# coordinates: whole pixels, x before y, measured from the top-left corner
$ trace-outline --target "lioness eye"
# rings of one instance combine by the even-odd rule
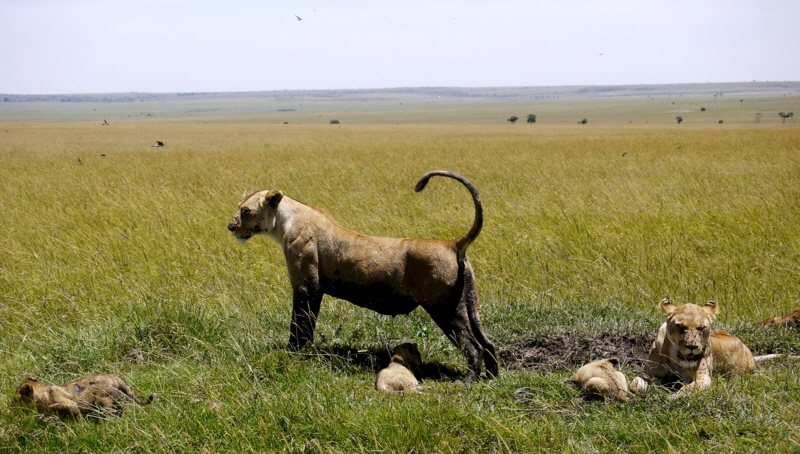
[[[241,214],[244,215],[250,215],[251,211],[251,210],[247,208],[243,208],[241,211]]]

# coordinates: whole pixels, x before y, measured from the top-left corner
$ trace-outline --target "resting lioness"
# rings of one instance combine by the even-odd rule
[[[578,387],[586,399],[597,400],[614,399],[623,402],[629,401],[629,392],[627,380],[624,374],[616,369],[619,362],[618,358],[610,358],[591,362],[581,367],[572,378],[566,379],[564,383]]]
[[[147,401],[142,401],[134,394],[121,378],[110,374],[98,374],[77,379],[62,386],[41,384],[36,378],[29,378],[16,389],[16,398],[27,407],[36,409],[39,413],[52,414],[61,417],[75,417],[86,416],[92,413],[119,415],[123,411],[120,402],[120,392],[139,405],[149,404],[153,398],[152,394]]]
[[[771,327],[792,326],[800,326],[800,306],[798,306],[789,314],[768,319],[760,322],[756,322],[755,325],[762,325]]]
[[[644,369],[646,374],[666,385],[684,383],[684,386],[673,396],[679,396],[691,391],[704,389],[710,387],[712,378],[712,370],[722,373],[741,374],[755,369],[756,365],[754,357],[746,345],[739,339],[723,331],[710,329],[711,324],[718,311],[718,305],[713,301],[701,306],[686,304],[676,307],[667,299],[660,301],[660,307],[666,316],[666,322],[662,324],[652,345]],[[646,387],[640,378],[631,387],[638,393],[644,391]]]
[[[450,339],[464,352],[470,367],[469,381],[479,376],[484,360],[489,378],[499,375],[494,346],[483,331],[473,269],[465,254],[468,247],[477,237],[483,225],[483,205],[477,189],[464,177],[448,171],[433,171],[425,174],[416,185],[415,191],[421,191],[432,176],[444,176],[458,180],[469,189],[477,212],[472,227],[465,235],[452,241],[406,238],[388,238],[363,235],[342,227],[327,210],[299,202],[274,189],[255,192],[247,191],[228,227],[240,244],[259,233],[274,238],[283,251],[293,292],[293,307],[290,331],[290,347],[299,348],[312,341],[323,293],[387,315],[407,314],[421,305]]]
[[[394,393],[415,393],[420,392],[418,378],[420,375],[421,355],[416,344],[412,343],[405,343],[396,347],[393,352],[393,356],[389,365],[378,373],[376,378],[375,385],[376,390]]]

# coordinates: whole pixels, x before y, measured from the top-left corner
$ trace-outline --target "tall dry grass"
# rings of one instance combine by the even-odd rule
[[[782,363],[754,376],[723,382],[711,393],[675,405],[658,399],[625,407],[582,406],[558,383],[563,373],[545,377],[510,371],[496,381],[464,389],[444,380],[420,400],[384,398],[371,392],[371,367],[363,353],[386,351],[401,340],[418,340],[427,360],[458,372],[465,362],[423,313],[392,319],[326,297],[319,323],[317,348],[301,354],[285,353],[291,296],[279,247],[261,238],[239,247],[224,228],[245,189],[279,188],[293,198],[328,208],[343,225],[371,235],[453,238],[468,230],[474,213],[467,191],[450,180],[435,180],[421,193],[412,192],[417,178],[430,169],[447,169],[466,175],[479,189],[487,206],[484,231],[468,252],[477,274],[486,330],[505,348],[550,330],[582,332],[655,328],[660,318],[654,304],[666,295],[678,303],[718,301],[724,311],[717,324],[738,334],[757,351],[791,351],[799,346],[794,334],[751,328],[750,322],[787,312],[798,304],[800,197],[800,132],[793,126],[751,129],[561,126],[542,127],[474,126],[259,125],[13,124],[0,140],[0,297],[0,387],[0,444],[10,451],[62,449],[150,452],[261,451],[529,451],[548,446],[560,451],[611,450],[621,446],[643,452],[725,446],[735,450],[797,447],[798,386],[789,380],[797,366]],[[100,370],[123,375],[136,386],[165,396],[151,408],[106,425],[43,426],[11,405],[11,390],[28,374],[60,382]],[[530,388],[535,396],[520,400],[515,389]],[[394,418],[412,419],[415,423],[398,427]],[[674,420],[692,429],[675,433]]]

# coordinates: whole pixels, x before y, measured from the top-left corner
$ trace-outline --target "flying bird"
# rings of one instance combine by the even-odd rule
[[[78,160],[78,165],[82,165],[83,163],[79,157]]]
[[[300,20],[301,22],[302,18],[296,15],[295,16],[299,22]]]
[[[108,125],[107,121],[104,119],[103,124],[104,125]]]
[[[158,142],[157,140],[156,145],[152,145],[152,147],[162,147],[164,146],[163,142],[159,141]]]

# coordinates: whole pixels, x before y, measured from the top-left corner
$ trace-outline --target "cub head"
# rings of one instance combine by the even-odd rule
[[[36,378],[29,378],[21,385],[16,389],[16,396],[17,400],[21,402],[24,406],[30,407],[33,405],[34,399],[38,389],[43,386]]]
[[[718,310],[717,304],[711,301],[702,306],[698,306],[694,304],[686,304],[679,306],[675,306],[667,299],[663,299],[659,305],[666,317],[667,331],[667,341],[677,348],[679,359],[690,363],[699,361],[708,353],[709,339],[711,331],[710,326]]]
[[[228,230],[232,232],[237,241],[242,244],[254,235],[262,233],[272,233],[277,225],[276,212],[278,205],[283,197],[282,192],[273,189],[255,192],[251,190],[247,190],[244,195],[243,200],[239,205],[236,213],[228,225]]]
[[[420,367],[421,365],[421,354],[416,343],[404,343],[399,345],[394,349],[392,361],[402,364],[408,368],[415,376],[419,378],[421,373]]]

